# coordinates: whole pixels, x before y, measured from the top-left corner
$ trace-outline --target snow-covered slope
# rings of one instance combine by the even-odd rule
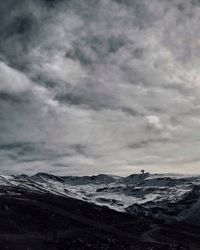
[[[67,196],[95,203],[99,205],[104,205],[116,210],[138,215],[139,216],[152,216],[167,219],[173,219],[190,221],[200,223],[200,176],[163,175],[153,175],[148,173],[136,175],[136,174],[125,177],[101,174],[96,176],[85,176],[81,177],[75,176],[57,176],[44,173],[39,173],[33,176],[22,175],[16,176],[0,176],[0,194],[5,194],[4,186],[17,187],[11,191],[6,190],[6,193],[12,194],[12,193],[24,188],[29,191],[46,192]]]

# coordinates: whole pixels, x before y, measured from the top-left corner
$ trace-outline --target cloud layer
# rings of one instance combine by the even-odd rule
[[[144,169],[154,172],[166,172],[199,173],[200,121],[200,32],[199,28],[200,18],[200,3],[196,0],[151,0],[72,0],[24,0],[20,1],[8,0],[0,5],[0,158],[1,164],[0,169],[1,173],[31,173],[43,171],[59,174],[91,174],[103,172],[126,175]]]

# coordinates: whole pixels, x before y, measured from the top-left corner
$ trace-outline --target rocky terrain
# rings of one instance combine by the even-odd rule
[[[145,174],[122,177],[107,175],[76,177],[69,176],[60,177],[43,173],[39,173],[33,176],[22,175],[18,176],[0,176],[0,214],[1,218],[0,229],[0,249],[23,250],[40,250],[90,249],[126,249],[155,250],[186,249],[195,250],[200,249],[200,224],[199,207],[200,199],[199,176],[155,175]]]

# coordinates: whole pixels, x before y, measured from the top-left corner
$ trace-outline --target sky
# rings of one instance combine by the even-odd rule
[[[37,172],[46,172],[59,175],[88,175],[102,173],[125,175],[137,173],[142,169],[154,173],[167,173],[200,174],[200,28],[200,0],[44,0],[7,0],[0,2],[0,174],[33,174]]]

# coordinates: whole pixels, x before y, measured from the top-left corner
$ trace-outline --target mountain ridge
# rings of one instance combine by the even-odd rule
[[[102,206],[106,206],[112,209],[122,212],[134,214],[138,216],[150,216],[167,220],[190,220],[200,224],[200,216],[198,215],[192,217],[192,212],[196,211],[196,215],[200,204],[200,177],[196,176],[153,174],[146,173],[134,174],[124,177],[103,174],[88,176],[60,176],[44,173],[37,173],[37,174],[30,176],[22,174],[23,175],[9,176],[0,176],[0,186],[16,186],[20,188],[26,187],[30,191],[36,191],[40,193],[44,193],[48,192],[65,197],[70,197],[89,202]]]

